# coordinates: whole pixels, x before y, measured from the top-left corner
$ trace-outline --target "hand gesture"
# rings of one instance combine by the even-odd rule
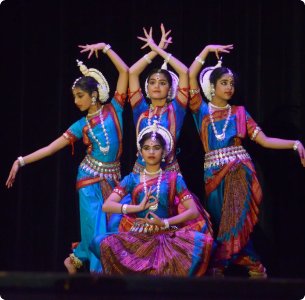
[[[89,60],[92,55],[94,52],[97,59],[98,57],[98,52],[99,50],[103,50],[106,46],[106,44],[104,43],[96,43],[98,44],[84,45],[80,45],[77,47],[84,49],[80,51],[81,53],[88,52],[89,52],[88,57]]]
[[[139,37],[137,38],[143,41],[147,43],[146,44],[140,48],[142,49],[146,48],[148,45],[153,51],[155,50],[157,46],[154,41],[152,35],[152,27],[150,27],[149,33],[144,27],[143,29],[145,37]],[[162,41],[162,38],[161,39]]]
[[[172,37],[168,37],[168,36],[171,32],[171,30],[168,30],[166,33],[163,23],[161,23],[161,30],[162,36],[161,38],[158,46],[162,49],[164,50],[167,49],[168,46],[171,42],[172,44]]]
[[[145,217],[145,222],[152,225],[156,225],[163,228],[164,224],[163,220],[154,213],[152,212],[148,212]]]
[[[6,186],[7,188],[11,188],[12,187],[16,177],[16,175],[20,167],[19,164],[20,163],[16,160],[13,164],[13,165],[10,171],[8,178],[6,182]]]
[[[156,191],[156,186],[153,190],[151,186],[147,193],[144,197],[139,205],[138,204],[139,211],[143,211],[148,209],[150,207],[157,204],[158,203],[158,199],[155,196],[151,195],[152,193]],[[149,201],[152,200],[154,201]]]
[[[208,51],[209,52],[215,52],[215,54],[218,60],[220,59],[219,54],[220,53],[230,53],[230,49],[231,51],[234,47],[233,48],[233,44],[229,44],[231,45],[210,45],[206,46],[206,48]]]
[[[299,156],[301,160],[301,162],[304,168],[305,166],[305,151],[304,147],[302,143],[299,143],[297,149]]]

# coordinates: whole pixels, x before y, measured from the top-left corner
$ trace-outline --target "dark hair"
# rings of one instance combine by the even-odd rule
[[[150,77],[154,74],[159,73],[164,74],[164,75],[166,78],[168,82],[170,87],[172,86],[172,79],[171,75],[168,70],[164,69],[160,69],[154,68],[156,69],[152,69],[148,74],[147,81],[149,81]]]
[[[73,86],[73,88],[79,88],[84,91],[88,93],[90,95],[92,95],[93,92],[97,92],[98,95],[98,90],[97,85],[98,87],[98,82],[92,77],[88,76],[84,76],[77,80]]]
[[[139,142],[141,148],[141,150],[146,140],[150,139],[152,136],[153,132],[149,132],[145,134],[144,134]],[[156,140],[158,140],[163,150],[165,149],[166,143],[164,139],[160,134],[156,132],[155,134]]]
[[[230,70],[229,68],[223,67],[218,67],[220,68],[216,68],[211,72],[209,80],[210,80],[210,83],[216,85],[217,80],[221,78],[224,74],[233,74],[234,81],[237,81],[237,77],[235,73]]]

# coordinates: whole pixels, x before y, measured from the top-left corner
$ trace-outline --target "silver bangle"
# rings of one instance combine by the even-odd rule
[[[169,223],[168,219],[163,219],[164,225],[164,229],[169,229],[170,225],[169,227]]]
[[[167,64],[169,62],[171,57],[173,56],[171,55],[173,54],[169,53],[166,58],[165,61]]]
[[[196,61],[203,65],[205,61],[198,56],[195,58]]]
[[[19,163],[20,168],[21,167],[25,166],[25,162],[22,156],[19,156],[17,159]]]
[[[293,145],[293,149],[295,152],[298,148],[298,146],[301,142],[298,140],[296,140]]]
[[[123,204],[122,207],[122,212],[123,214],[127,214],[127,207],[128,205],[127,204]]]
[[[112,47],[108,44],[103,48],[102,52],[105,54],[106,54],[106,52]]]
[[[148,64],[152,63],[152,61],[146,53],[143,57],[145,59]]]

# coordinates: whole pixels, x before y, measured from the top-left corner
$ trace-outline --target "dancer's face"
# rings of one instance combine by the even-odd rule
[[[219,99],[222,100],[229,101],[232,97],[234,93],[235,89],[234,83],[234,79],[232,75],[230,74],[225,74],[221,76],[221,78],[217,80],[215,90],[215,95],[214,97]]]
[[[160,165],[162,157],[163,151],[162,145],[160,143],[157,139],[153,140],[150,138],[149,137],[144,143],[142,147],[141,152],[143,158],[148,165]]]
[[[75,87],[72,91],[74,97],[74,101],[75,105],[79,108],[80,111],[87,111],[90,107],[92,102],[92,98],[89,94],[89,93],[83,90],[78,87]]]
[[[169,83],[165,75],[161,73],[156,73],[152,75],[151,75],[148,82],[148,93],[150,98],[153,99],[159,100],[162,99],[166,99],[170,88]]]

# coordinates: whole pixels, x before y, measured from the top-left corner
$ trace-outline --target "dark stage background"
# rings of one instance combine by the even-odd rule
[[[17,156],[27,154],[49,143],[63,133],[81,114],[74,105],[71,93],[71,85],[80,74],[75,62],[77,58],[83,60],[88,66],[98,68],[105,74],[114,92],[117,75],[112,65],[105,56],[87,61],[86,56],[79,53],[77,45],[102,41],[111,44],[113,48],[130,66],[148,51],[139,49],[143,45],[136,37],[142,34],[142,27],[153,25],[156,41],[160,38],[159,27],[161,22],[172,29],[173,43],[168,50],[189,66],[205,45],[211,43],[234,44],[235,48],[231,55],[225,55],[224,63],[239,74],[240,82],[234,103],[244,105],[267,135],[283,138],[305,140],[304,120],[305,116],[305,93],[304,89],[305,65],[304,61],[305,45],[305,5],[299,0],[256,1],[240,0],[187,0],[140,1],[132,0],[109,1],[87,0],[78,1],[58,0],[6,0],[0,4],[0,32],[1,38],[0,73],[2,118],[1,135],[1,164],[0,271],[64,271],[63,260],[70,251],[70,242],[79,239],[78,197],[75,188],[75,179],[78,165],[84,154],[84,147],[78,142],[75,155],[71,156],[71,149],[67,148],[47,159],[23,168],[11,190],[5,189],[5,182],[12,163]],[[278,277],[305,278],[305,186],[305,171],[301,166],[297,155],[291,150],[272,150],[264,149],[248,141],[246,145],[255,163],[264,193],[260,219],[253,236],[256,247],[271,276]],[[203,152],[191,115],[187,115],[179,144],[180,151],[178,158],[185,178],[190,188],[204,200],[203,179]],[[124,151],[122,159],[123,176],[131,170],[135,157],[135,137],[130,107],[127,103],[124,115]],[[206,64],[216,64],[215,58],[211,54]],[[159,66],[162,61],[157,59],[153,63]]]

